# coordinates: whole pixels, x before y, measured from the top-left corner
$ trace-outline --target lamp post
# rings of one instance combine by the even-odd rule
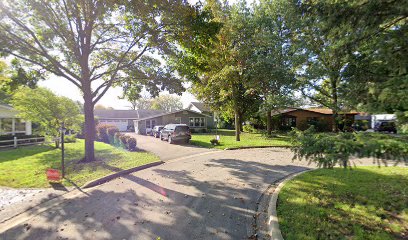
[[[64,160],[65,156],[64,141],[64,137],[66,129],[65,127],[65,123],[63,122],[62,122],[60,130],[61,132],[61,154],[62,152],[61,159],[61,166],[62,178],[66,177],[65,176],[65,167]]]

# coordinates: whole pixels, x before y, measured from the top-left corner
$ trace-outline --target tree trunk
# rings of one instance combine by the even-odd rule
[[[270,136],[271,136],[272,132],[272,120],[271,111],[267,111],[267,135]]]
[[[235,131],[236,141],[240,141],[240,126],[241,124],[240,115],[237,110],[236,112],[235,110]]]
[[[85,162],[95,161],[94,152],[95,129],[94,109],[94,105],[92,101],[92,97],[90,91],[88,92],[90,93],[84,93],[84,108],[85,122],[84,126],[85,136]]]
[[[240,132],[243,132],[243,115],[241,111],[239,114],[239,126]]]
[[[333,106],[334,106],[332,111],[333,111],[334,124],[333,125],[333,132],[338,132],[339,129],[338,124],[338,102],[337,85],[337,77],[332,77],[331,83],[332,93]]]

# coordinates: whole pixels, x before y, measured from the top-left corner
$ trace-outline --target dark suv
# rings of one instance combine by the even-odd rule
[[[377,123],[374,129],[377,132],[388,132],[397,133],[397,131],[396,127],[395,122],[389,121],[384,121]]]
[[[176,141],[181,141],[187,143],[189,143],[191,136],[190,130],[188,126],[184,124],[167,124],[162,130],[160,135],[160,139],[162,140],[166,140],[171,144],[175,142]]]
[[[159,126],[155,126],[152,130],[152,136],[156,137],[154,138],[159,138],[161,130],[165,127],[161,125],[157,125]]]

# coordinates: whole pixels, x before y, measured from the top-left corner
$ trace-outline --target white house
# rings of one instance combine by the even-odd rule
[[[32,125],[30,121],[26,121],[22,119],[17,117],[18,112],[9,105],[4,104],[0,104],[0,135],[13,135],[20,134],[31,135],[32,133]]]

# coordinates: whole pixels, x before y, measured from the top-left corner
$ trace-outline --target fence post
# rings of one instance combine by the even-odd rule
[[[17,148],[17,138],[18,137],[14,136],[14,148]]]

